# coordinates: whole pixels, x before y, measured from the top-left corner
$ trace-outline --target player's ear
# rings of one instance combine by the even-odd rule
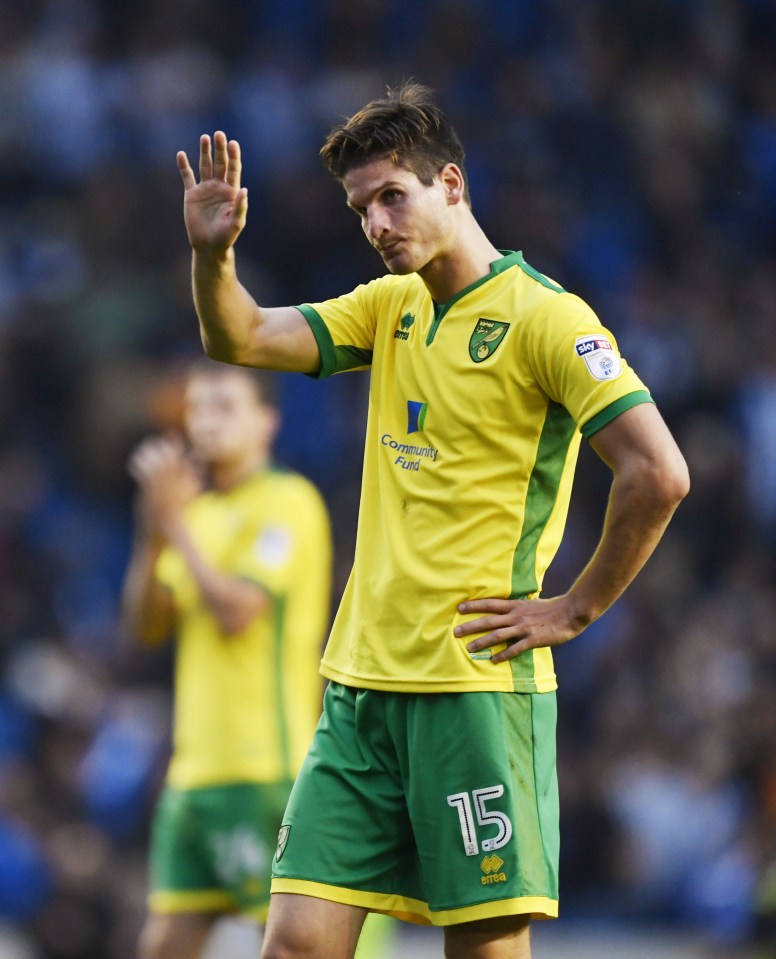
[[[465,193],[465,184],[463,174],[459,167],[455,164],[451,162],[445,165],[440,172],[439,176],[445,191],[445,194],[449,205],[455,205],[459,203],[464,199]]]

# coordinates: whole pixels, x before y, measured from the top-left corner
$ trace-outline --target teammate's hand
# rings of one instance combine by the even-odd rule
[[[184,186],[184,220],[190,244],[194,250],[219,256],[233,246],[245,224],[248,206],[247,189],[240,186],[241,170],[240,144],[234,140],[227,141],[225,133],[218,131],[214,134],[211,154],[211,137],[206,134],[201,136],[199,163],[200,182],[197,181],[185,151],[177,152],[177,162]]]
[[[510,659],[532,648],[560,645],[580,634],[587,624],[581,622],[574,612],[571,600],[567,595],[554,598],[525,600],[515,599],[474,599],[459,604],[458,611],[463,614],[483,614],[477,618],[458,625],[454,630],[456,637],[466,637],[476,633],[485,633],[467,644],[467,649],[472,652],[506,643],[506,648],[493,655],[492,662],[499,663]]]
[[[138,517],[149,535],[170,539],[173,525],[181,521],[184,507],[201,492],[201,481],[194,466],[186,455],[183,445],[179,437],[150,437],[141,443],[130,457],[128,470],[139,486]]]

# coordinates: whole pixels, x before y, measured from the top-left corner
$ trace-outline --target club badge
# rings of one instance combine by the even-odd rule
[[[496,350],[504,338],[509,328],[509,323],[479,318],[469,341],[469,351],[471,359],[476,363],[482,362],[490,357]]]

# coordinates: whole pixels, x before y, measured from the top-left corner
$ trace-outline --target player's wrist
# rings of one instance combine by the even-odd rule
[[[235,254],[233,245],[223,246],[215,246],[209,243],[196,244],[192,243],[192,251],[195,269],[203,269],[214,273],[231,271],[234,267]]]
[[[598,618],[604,610],[599,608],[590,597],[586,597],[582,591],[571,590],[566,596],[568,622],[575,635],[579,634]]]

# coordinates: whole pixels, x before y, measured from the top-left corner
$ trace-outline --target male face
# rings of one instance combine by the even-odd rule
[[[222,466],[237,465],[254,458],[267,459],[279,423],[275,409],[261,403],[256,387],[245,374],[237,369],[226,369],[212,373],[194,373],[188,381],[185,396],[185,426],[195,457],[207,466]]]
[[[347,171],[342,180],[347,196],[348,205],[360,216],[362,227],[368,240],[380,253],[390,273],[404,275],[414,272],[421,273],[426,266],[451,248],[455,234],[448,193],[442,174],[436,176],[430,186],[423,185],[413,171],[395,165],[390,158],[381,158]]]

